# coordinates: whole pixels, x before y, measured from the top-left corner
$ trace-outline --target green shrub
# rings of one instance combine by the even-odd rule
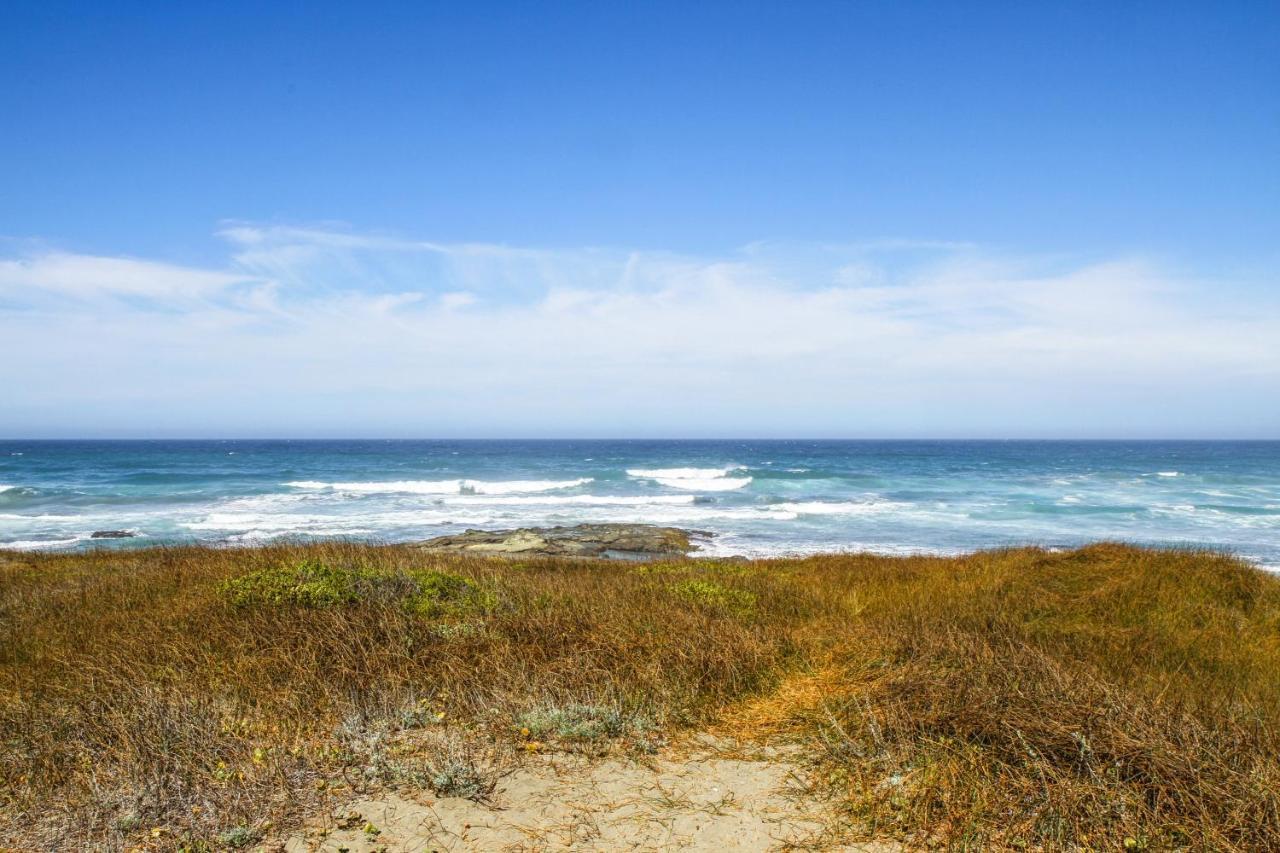
[[[461,616],[490,612],[496,608],[497,598],[491,590],[483,589],[459,576],[432,570],[418,570],[410,573],[410,578],[416,586],[416,591],[406,599],[406,606],[415,613],[428,617],[447,616]]]
[[[755,594],[749,591],[727,587],[711,581],[693,579],[682,582],[672,588],[681,597],[699,606],[713,610],[729,612],[739,615],[747,615],[755,609],[757,598]]]
[[[237,607],[290,605],[313,608],[323,608],[372,602],[401,602],[408,611],[427,617],[457,616],[489,612],[496,606],[496,598],[492,593],[457,575],[431,570],[380,569],[363,566],[329,565],[313,559],[305,559],[296,564],[263,568],[226,581],[219,587],[223,597]]]
[[[294,565],[260,569],[227,581],[221,585],[220,592],[235,606],[296,605],[307,607],[325,607],[355,603],[365,598],[369,579],[362,570],[328,565],[313,559],[305,559]]]

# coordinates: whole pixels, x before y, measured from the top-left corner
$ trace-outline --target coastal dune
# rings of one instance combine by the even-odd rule
[[[0,556],[0,845],[21,849],[422,849],[485,849],[491,842],[541,848],[643,847],[893,849],[1280,849],[1280,644],[1280,579],[1226,555],[1101,543],[1074,550],[1006,549],[948,558],[848,554],[750,561],[667,554],[641,561],[513,554],[501,559],[403,545],[334,543],[241,549],[169,548]]]

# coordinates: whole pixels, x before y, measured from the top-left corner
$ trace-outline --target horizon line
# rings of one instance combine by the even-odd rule
[[[1280,442],[1280,437],[1162,437],[1158,436],[1126,437],[1093,436],[1089,437],[979,436],[960,437],[932,436],[899,437],[887,436],[857,437],[822,436],[781,436],[767,437],[717,436],[686,437],[604,436],[493,436],[471,437],[385,436],[139,436],[113,437],[75,436],[71,437],[0,437],[0,442],[153,442],[176,441],[223,442],[330,442],[336,441],[430,442],[565,442],[574,441],[607,442],[690,442],[705,441],[728,442],[773,442],[796,441],[831,442],[1239,442]]]

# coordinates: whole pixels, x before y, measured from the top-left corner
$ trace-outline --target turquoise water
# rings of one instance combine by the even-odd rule
[[[386,541],[419,539],[466,529],[618,520],[670,524],[714,533],[704,547],[713,553],[759,555],[862,549],[886,553],[950,553],[1013,544],[1064,546],[1100,539],[1225,549],[1270,567],[1280,569],[1280,442],[804,441],[191,441],[77,442],[0,441],[0,548],[69,549],[136,546],[166,542],[255,543],[286,537],[317,538],[346,537]],[[127,540],[91,540],[93,530],[126,529],[138,534]]]

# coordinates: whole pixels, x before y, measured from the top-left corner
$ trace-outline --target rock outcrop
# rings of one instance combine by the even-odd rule
[[[136,536],[136,533],[126,530],[101,530],[92,532],[91,539],[111,539],[132,538]]]
[[[570,527],[528,528],[494,531],[468,530],[461,534],[439,537],[419,543],[419,547],[430,550],[500,556],[556,556],[637,559],[682,556],[698,547],[690,540],[694,533],[676,528],[641,524],[583,524]]]

